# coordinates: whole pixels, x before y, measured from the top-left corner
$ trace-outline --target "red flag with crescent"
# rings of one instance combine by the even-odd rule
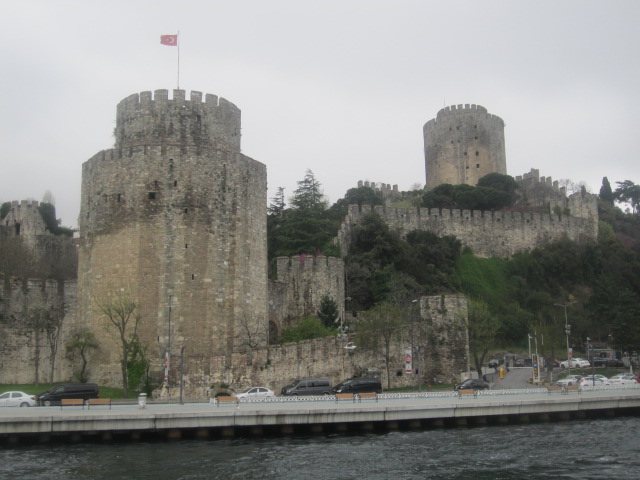
[[[178,40],[178,36],[177,34],[175,35],[161,35],[161,44],[164,45],[173,46],[177,46]]]

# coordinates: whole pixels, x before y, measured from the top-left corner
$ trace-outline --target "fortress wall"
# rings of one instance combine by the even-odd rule
[[[270,307],[270,320],[276,324],[279,332],[286,328],[291,326],[298,320],[305,316],[316,316],[323,298],[326,294],[336,302],[340,317],[344,317],[344,302],[345,294],[344,271],[344,263],[342,259],[334,257],[306,255],[299,255],[290,257],[278,257],[277,262],[277,280],[270,289],[269,297]]]
[[[72,379],[74,370],[74,360],[65,354],[65,346],[70,340],[73,333],[79,329],[76,312],[76,280],[61,282],[52,280],[5,278],[0,274],[0,281],[4,287],[0,292],[0,377],[0,383],[9,384],[36,383],[36,353],[39,349],[38,376],[40,382],[60,382]],[[33,313],[39,310],[57,310],[63,313],[55,363],[54,378],[50,378],[51,358],[51,347],[44,328],[36,328],[31,320]]]
[[[577,242],[583,242],[597,238],[597,231],[594,236],[594,220],[571,216],[544,215],[513,212],[502,212],[415,208],[388,208],[377,205],[373,210],[383,218],[392,230],[403,236],[414,230],[431,231],[439,236],[454,235],[466,246],[470,247],[476,255],[484,257],[508,257],[520,251],[525,251],[565,237]],[[369,206],[351,205],[338,238],[343,252],[347,252],[350,235],[354,225],[358,223],[362,217],[372,210]]]
[[[468,312],[467,307],[467,298],[463,295],[443,295],[437,296],[421,297],[420,302],[421,319],[429,325],[429,338],[422,361],[423,378],[429,383],[442,383],[456,382],[460,380],[459,374],[470,371],[470,362],[469,341],[467,325]]]
[[[194,397],[204,398],[218,390],[221,384],[228,385],[233,392],[252,385],[264,385],[278,392],[285,385],[296,379],[311,377],[329,378],[334,385],[343,379],[355,376],[377,376],[381,378],[385,390],[387,385],[386,368],[383,358],[360,348],[348,351],[343,348],[348,340],[358,344],[357,335],[352,335],[346,340],[341,340],[336,337],[331,337],[273,346],[254,350],[246,354],[238,352],[232,368],[225,368],[223,355],[210,358],[210,384],[216,388],[210,393],[207,385],[200,383],[198,378],[187,378],[187,389]],[[420,298],[422,322],[426,327],[426,340],[422,363],[422,378],[427,383],[452,383],[460,380],[460,373],[469,371],[468,335],[466,329],[466,297],[457,295]],[[392,344],[391,376],[390,381],[392,388],[416,384],[416,376],[404,373],[404,355],[409,335],[408,329],[402,341]]]

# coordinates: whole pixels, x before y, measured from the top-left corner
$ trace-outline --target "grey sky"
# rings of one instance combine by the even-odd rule
[[[309,167],[314,172],[332,203],[361,180],[397,184],[402,191],[424,181],[422,126],[445,105],[476,103],[505,120],[508,173],[515,176],[537,167],[542,175],[584,181],[597,194],[604,175],[611,181],[639,180],[635,151],[640,105],[640,1],[521,1],[335,0],[134,1],[23,1],[4,2],[0,32],[0,63],[3,73],[0,94],[0,135],[2,158],[0,200],[41,199],[46,190],[52,191],[63,225],[76,227],[79,210],[81,165],[94,154],[112,146],[116,104],[126,96],[139,91],[176,88],[177,48],[160,45],[160,35],[180,32],[180,88],[222,96],[242,109],[242,152],[268,166],[269,199],[280,185],[288,198]]]

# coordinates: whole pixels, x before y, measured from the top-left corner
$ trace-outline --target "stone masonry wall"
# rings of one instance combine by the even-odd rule
[[[344,271],[344,263],[342,259],[333,257],[306,255],[288,257],[278,257],[277,262],[277,280],[269,283],[269,321],[276,326],[278,332],[293,325],[295,321],[305,316],[315,316],[320,307],[322,298],[327,295],[336,302],[340,318],[344,318],[344,302],[345,294]]]
[[[12,278],[7,281],[0,274],[0,283],[5,286],[0,291],[0,364],[0,383],[9,384],[24,384],[35,383],[36,375],[36,350],[40,352],[38,375],[40,382],[59,382],[71,380],[75,370],[74,359],[66,354],[65,346],[79,327],[76,314],[76,281],[61,282],[50,280],[22,279]],[[51,348],[45,331],[29,327],[28,313],[36,309],[53,310],[57,309],[63,313],[55,362],[54,377],[50,377],[51,361]]]
[[[507,257],[521,251],[525,251],[565,237],[580,243],[595,240],[597,236],[597,220],[593,218],[585,218],[563,215],[536,214],[513,212],[501,212],[416,208],[389,208],[351,205],[347,216],[338,235],[338,240],[342,252],[348,252],[350,232],[353,227],[364,215],[374,212],[382,217],[392,230],[403,236],[413,230],[431,231],[439,236],[454,235],[459,239],[477,255],[483,257]]]

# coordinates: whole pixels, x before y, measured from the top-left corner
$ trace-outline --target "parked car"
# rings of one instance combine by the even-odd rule
[[[637,383],[636,375],[629,373],[621,373],[616,375],[615,375],[609,379],[609,380],[612,385],[629,384],[633,384]]]
[[[260,398],[271,397],[275,397],[275,393],[271,390],[265,387],[251,387],[235,395],[237,398],[241,399]]]
[[[624,365],[622,361],[618,359],[610,358],[603,358],[597,357],[593,359],[593,367],[623,367]]]
[[[525,365],[525,359],[523,359],[519,358],[519,359],[514,360],[514,367],[524,367]]]
[[[560,368],[583,368],[588,367],[590,366],[590,362],[588,360],[580,358],[573,358],[575,359],[571,359],[560,362]]]
[[[36,400],[35,396],[26,394],[26,393],[18,391],[10,391],[4,393],[0,395],[0,407],[32,407],[36,406]]]
[[[491,368],[495,368],[499,366],[500,365],[500,361],[497,359],[490,359],[488,363],[488,367]]]
[[[583,378],[581,375],[570,375],[568,376],[557,381],[556,380],[556,385],[565,386],[578,385],[580,380]]]
[[[98,386],[93,383],[80,383],[78,384],[61,384],[48,391],[38,395],[38,401],[41,406],[60,405],[62,399],[82,399],[86,402],[89,398],[99,398],[99,393]]]
[[[380,379],[370,378],[351,378],[343,381],[336,385],[333,389],[333,393],[382,393],[382,387]]]
[[[610,385],[609,379],[600,375],[592,375],[588,376],[582,378],[579,383],[580,387],[599,386],[606,386]]]
[[[327,379],[304,379],[302,380],[296,381],[282,388],[281,394],[285,396],[326,395],[334,394],[330,381]]]
[[[464,389],[485,390],[490,388],[488,383],[480,379],[468,379],[463,382],[454,386],[455,391]]]

